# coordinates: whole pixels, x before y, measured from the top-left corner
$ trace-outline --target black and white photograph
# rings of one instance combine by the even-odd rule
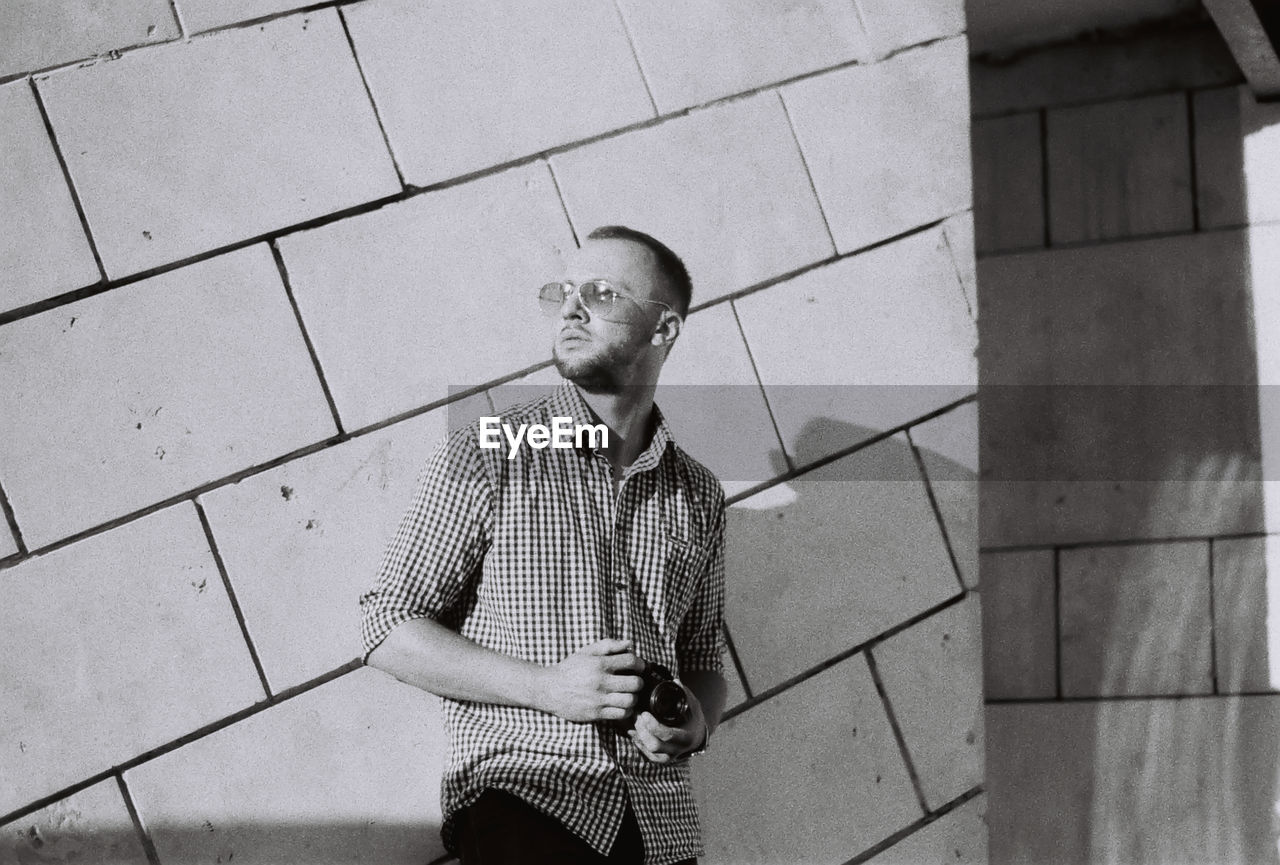
[[[1280,3],[1252,0],[0,0],[0,737],[0,865],[1280,865],[1280,678],[1268,662],[1280,628],[1280,443],[1280,235]]]

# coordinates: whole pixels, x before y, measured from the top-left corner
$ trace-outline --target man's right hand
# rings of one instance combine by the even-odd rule
[[[643,682],[638,673],[643,670],[643,662],[634,654],[632,641],[607,639],[583,647],[554,666],[546,668],[549,672],[543,708],[567,720],[582,723],[626,718],[630,713]]]

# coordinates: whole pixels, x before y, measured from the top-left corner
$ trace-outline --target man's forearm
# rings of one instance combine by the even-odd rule
[[[390,674],[401,681],[438,695],[455,699],[542,709],[541,698],[546,692],[544,681],[549,672],[547,668],[488,649],[429,618],[409,619],[397,626],[369,656],[368,664]]]
[[[727,687],[724,677],[715,672],[695,670],[681,677],[683,682],[700,702],[707,727],[708,736],[715,730],[719,723],[724,710],[727,692]]]

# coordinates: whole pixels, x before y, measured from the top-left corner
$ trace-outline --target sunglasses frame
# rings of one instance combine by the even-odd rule
[[[606,279],[589,279],[579,284],[566,280],[558,280],[545,283],[539,288],[539,301],[542,311],[548,316],[555,316],[571,294],[576,293],[580,301],[587,310],[607,321],[620,322],[626,318],[612,317],[593,307],[593,303],[599,302],[598,296],[582,293],[582,288],[589,285],[600,286],[606,291],[637,304],[646,303],[662,306],[682,323],[684,318],[665,302],[634,297],[619,290]],[[559,286],[562,295],[554,310],[550,305],[552,300],[542,297],[542,292],[552,286]]]

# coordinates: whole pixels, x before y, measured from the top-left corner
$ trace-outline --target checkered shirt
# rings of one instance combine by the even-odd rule
[[[626,470],[615,502],[607,456],[589,447],[534,449],[523,443],[512,460],[504,438],[500,449],[481,449],[477,422],[448,435],[419,475],[415,496],[384,556],[374,585],[360,597],[365,658],[398,624],[426,616],[450,626],[482,646],[538,664],[551,665],[587,645],[606,638],[632,639],[641,657],[665,665],[678,676],[697,670],[723,671],[724,491],[716,477],[677,446],[658,407],[652,443]],[[644,839],[646,865],[658,865],[703,854],[698,817],[691,793],[687,759],[661,765],[649,761],[628,737],[605,723],[575,723],[538,710],[444,698],[450,752],[442,783],[443,839],[448,850],[456,850],[456,814],[486,787],[503,788],[557,819],[601,853],[608,853],[630,800]],[[552,425],[552,417],[571,417],[574,424],[598,422],[575,387],[566,381],[553,394],[505,411],[502,422]]]

